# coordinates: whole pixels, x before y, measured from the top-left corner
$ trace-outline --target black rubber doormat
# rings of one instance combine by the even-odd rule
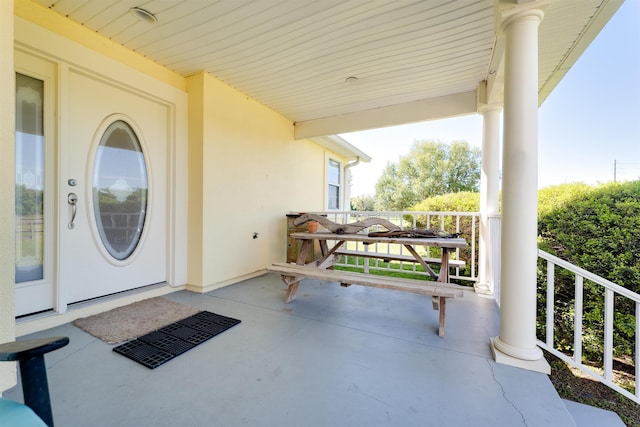
[[[151,369],[155,368],[180,355],[241,322],[240,320],[205,311],[196,314],[115,347],[112,350]]]

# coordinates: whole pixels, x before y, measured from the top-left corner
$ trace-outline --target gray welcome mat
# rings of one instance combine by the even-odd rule
[[[94,336],[110,344],[114,344],[130,340],[161,328],[165,326],[193,315],[200,311],[196,308],[177,303],[161,297],[155,297],[92,316],[75,320],[74,325]]]

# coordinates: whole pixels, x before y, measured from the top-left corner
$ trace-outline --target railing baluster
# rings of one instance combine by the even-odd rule
[[[605,289],[605,310],[604,317],[605,315],[604,332],[604,379],[611,381],[612,379],[613,363],[613,330],[614,308],[614,294],[613,290]]]
[[[584,292],[583,281],[583,277],[576,274],[575,279],[574,317],[574,359],[576,363],[582,363],[582,335],[583,313],[583,296]]]
[[[475,216],[470,217],[472,224],[471,249],[470,259],[471,269],[471,277],[476,277],[476,265],[477,261],[479,261],[476,257],[476,218],[480,218]],[[457,254],[459,260],[459,250]]]
[[[456,214],[455,216],[455,220],[456,224],[455,233],[460,232],[460,214]],[[456,259],[459,259],[460,257],[460,249],[456,247],[455,254]],[[456,274],[458,274],[458,269],[456,269]],[[473,238],[472,240],[472,246],[473,244]],[[472,252],[470,253],[473,253],[473,249]],[[472,261],[471,264],[473,264]]]
[[[552,346],[554,345],[554,323],[555,311],[554,307],[555,305],[555,271],[554,269],[555,265],[551,261],[547,261],[547,280],[546,303],[546,310],[547,314],[546,319],[546,341],[547,345]]]

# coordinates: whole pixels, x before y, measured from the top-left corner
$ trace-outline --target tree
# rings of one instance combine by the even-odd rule
[[[398,164],[388,163],[376,185],[376,210],[404,210],[413,205],[432,196],[463,191],[478,192],[480,176],[480,150],[465,141],[455,141],[450,144],[446,144],[438,141],[420,141],[414,143],[408,155],[400,157]]]
[[[376,184],[375,203],[376,210],[385,211],[385,210],[400,211],[412,205],[416,202],[414,193],[410,187],[410,183],[400,174],[398,165],[389,162],[383,172]]]
[[[17,217],[34,216],[43,216],[43,190],[31,189],[23,185],[16,185],[15,196],[16,196],[15,209],[15,213]]]
[[[351,199],[351,210],[360,211],[371,211],[375,210],[375,199],[373,195],[361,195]]]

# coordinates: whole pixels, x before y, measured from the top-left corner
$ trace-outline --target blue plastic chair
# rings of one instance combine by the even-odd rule
[[[0,399],[0,424],[14,427],[31,426],[47,426],[54,427],[44,358],[44,354],[66,346],[69,342],[69,337],[54,337],[48,338],[21,340],[0,344],[0,361],[12,361],[19,362],[24,401],[24,405],[7,399]]]

